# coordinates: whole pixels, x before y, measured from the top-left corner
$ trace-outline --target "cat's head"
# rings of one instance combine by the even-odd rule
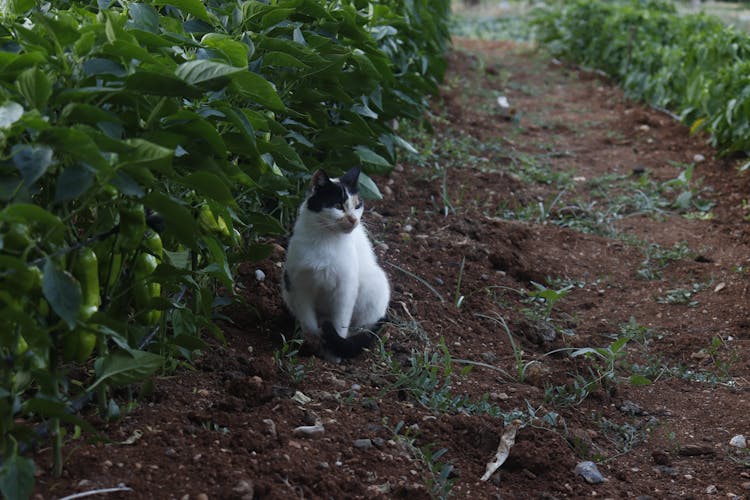
[[[331,231],[349,233],[358,225],[363,211],[363,203],[359,196],[358,183],[360,172],[360,167],[354,167],[340,177],[332,179],[321,169],[314,173],[312,180],[312,193],[307,200],[306,205],[307,209],[315,215],[321,227]]]

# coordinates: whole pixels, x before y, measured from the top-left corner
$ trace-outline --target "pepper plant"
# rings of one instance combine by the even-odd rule
[[[611,2],[599,2],[588,0],[577,0],[565,2],[550,2],[546,8],[537,10],[534,21],[538,37],[555,56],[573,60],[604,71],[619,81],[629,95],[674,112],[695,131],[704,129],[711,134],[711,143],[725,153],[749,150],[750,144],[750,36],[722,23],[718,18],[704,14],[678,15],[673,2],[661,0],[622,0]]]
[[[67,423],[87,427],[73,412],[95,395],[104,416],[115,407],[109,389],[137,382],[191,360],[196,350],[207,348],[202,335],[222,336],[211,320],[216,308],[233,296],[235,264],[269,255],[268,237],[283,234],[311,171],[323,166],[333,174],[360,163],[367,175],[387,172],[401,147],[410,147],[389,125],[394,118],[419,116],[445,70],[449,0],[274,0],[270,1],[120,0],[37,2],[18,0],[5,3],[0,14],[0,367],[0,491],[8,498],[26,498],[33,485],[33,463],[21,451],[44,434],[33,431],[40,421],[52,439],[56,473],[61,473],[63,437]],[[363,194],[380,195],[370,176],[361,176]]]

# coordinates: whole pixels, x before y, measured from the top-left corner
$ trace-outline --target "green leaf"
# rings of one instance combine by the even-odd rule
[[[161,172],[166,174],[170,173],[172,160],[174,153],[173,149],[167,148],[146,140],[137,138],[124,141],[131,148],[128,152],[120,156],[123,162],[119,167],[126,166],[135,166],[144,167]]]
[[[359,177],[358,185],[359,185],[360,192],[363,198],[368,199],[374,199],[378,200],[382,199],[382,195],[374,181],[367,175],[363,171]]]
[[[82,296],[80,284],[70,273],[59,268],[52,260],[48,258],[45,263],[43,272],[42,289],[43,294],[56,314],[62,318],[68,325],[71,330],[75,327],[82,301]]]
[[[222,53],[233,66],[247,68],[249,55],[249,47],[244,43],[234,40],[227,35],[216,33],[208,33],[201,39],[201,43],[206,46],[214,49]]]
[[[47,146],[41,145],[15,145],[12,149],[13,163],[20,172],[27,186],[33,185],[47,170],[53,163],[53,150]]]
[[[37,67],[33,67],[23,72],[17,77],[16,86],[21,94],[32,107],[42,111],[46,108],[48,101],[52,94],[52,83],[47,74]]]
[[[160,6],[171,5],[176,7],[184,13],[190,14],[202,20],[211,22],[211,19],[203,2],[199,0],[154,0],[154,5]]]
[[[68,201],[77,198],[92,186],[94,178],[94,174],[87,168],[80,164],[74,164],[64,169],[58,178],[55,193],[55,202]]]
[[[200,88],[188,83],[174,75],[170,74],[165,74],[147,71],[139,71],[125,78],[125,87],[130,90],[144,94],[173,97],[178,97],[193,98],[201,96],[203,92]]]
[[[254,72],[244,70],[232,75],[232,82],[230,88],[242,96],[248,98],[261,105],[266,107],[272,111],[281,112],[285,111],[285,106],[278,95],[274,86],[266,79]]]
[[[250,212],[245,218],[246,221],[253,226],[253,228],[258,234],[271,235],[275,234],[280,235],[286,234],[286,230],[277,219],[265,214],[256,212]]]
[[[652,381],[646,377],[641,375],[633,375],[630,377],[630,381],[631,385],[636,386],[644,386],[649,385],[653,382]]]
[[[161,356],[149,352],[132,349],[117,351],[97,360],[95,364],[97,379],[92,386],[88,388],[89,393],[100,384],[106,381],[110,384],[115,385],[126,385],[140,381],[145,379],[162,367],[164,361]]]
[[[0,129],[5,129],[9,128],[23,116],[24,112],[24,108],[19,104],[12,101],[8,101],[0,107]]]
[[[186,62],[178,66],[174,74],[179,78],[192,85],[204,84],[213,82],[230,77],[239,73],[247,73],[246,69],[237,67],[222,63],[206,60],[196,60]]]
[[[144,197],[143,201],[145,206],[157,212],[164,217],[166,229],[165,232],[174,234],[179,241],[189,247],[194,248],[197,242],[198,228],[194,217],[187,208],[174,199],[158,192],[153,191]]]
[[[391,167],[390,162],[378,154],[374,152],[369,148],[361,145],[354,148],[356,154],[362,162],[371,164],[376,166],[385,167]]]
[[[234,204],[234,199],[228,185],[217,175],[207,171],[200,171],[189,174],[187,177],[182,178],[180,182],[193,189],[197,192],[218,202],[226,204]]]
[[[0,470],[0,491],[3,497],[9,500],[25,500],[30,498],[34,485],[35,463],[29,458],[23,457],[14,453],[4,461],[3,466]]]

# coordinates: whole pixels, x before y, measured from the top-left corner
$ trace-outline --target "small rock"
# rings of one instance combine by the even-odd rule
[[[639,405],[632,401],[626,400],[617,408],[624,413],[629,415],[638,416],[643,414],[643,409]]]
[[[705,161],[705,156],[701,154],[695,154],[693,158],[693,161],[696,163],[701,163]]]
[[[412,232],[414,228],[413,227],[411,224],[405,224],[407,225],[403,226],[403,230],[408,233]]]
[[[497,393],[493,392],[489,394],[490,399],[504,401],[509,399],[509,397],[507,393],[503,392]]]
[[[209,500],[209,498],[207,494],[203,493],[200,493],[196,495],[196,500]]]
[[[492,364],[497,362],[498,360],[498,356],[491,352],[484,352],[479,356],[486,362]]]
[[[445,284],[443,280],[441,278],[437,277],[435,279],[435,284],[439,286],[443,286]]]
[[[372,443],[378,448],[382,448],[385,447],[386,443],[386,442],[383,438],[377,437],[372,439]]]
[[[746,490],[750,490],[750,481],[746,482],[744,482],[741,484],[742,488]]]
[[[665,465],[658,465],[653,468],[653,470],[661,474],[667,475],[672,477],[677,476],[677,470],[672,467]]]
[[[167,448],[165,451],[165,455],[169,457],[175,457],[177,454],[176,450],[173,448]]]
[[[277,437],[277,433],[276,426],[273,420],[269,419],[263,419],[262,421],[266,428],[267,433],[273,438],[276,439]]]
[[[360,391],[362,387],[361,386],[361,385],[357,383],[353,383],[351,386],[351,390],[354,391]]]
[[[233,492],[248,498],[253,498],[254,494],[254,483],[250,480],[240,480],[233,489]]]
[[[265,280],[266,276],[266,275],[262,270],[258,269],[256,269],[255,272],[255,277],[258,282],[261,282]]]
[[[86,479],[83,479],[77,483],[77,487],[82,488],[89,487],[94,483],[90,480]]]
[[[595,463],[590,461],[585,461],[577,464],[574,470],[575,474],[582,476],[588,483],[593,484],[598,484],[603,483],[605,479],[598,469]]]
[[[321,436],[325,433],[325,428],[321,425],[314,425],[310,426],[299,426],[293,430],[293,435],[298,437],[313,438]]]
[[[716,486],[714,485],[709,485],[706,489],[706,494],[711,494],[709,495],[717,494],[718,492],[718,490]]]
[[[379,407],[376,401],[372,399],[366,399],[362,402],[362,406],[366,409],[373,411],[379,411]]]
[[[744,435],[735,435],[735,436],[731,438],[730,443],[729,441],[730,446],[743,449],[747,447],[747,444],[746,439]]]
[[[354,441],[353,445],[355,448],[362,449],[368,449],[373,447],[373,443],[371,439],[358,439]]]

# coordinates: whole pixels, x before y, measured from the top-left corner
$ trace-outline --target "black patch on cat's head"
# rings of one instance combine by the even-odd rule
[[[340,179],[340,182],[346,187],[350,194],[358,194],[359,190],[358,185],[358,181],[360,173],[360,167],[356,166],[347,171]]]
[[[307,199],[307,208],[314,212],[319,212],[324,208],[331,208],[338,204],[343,205],[349,196],[347,193],[354,194],[358,193],[358,179],[360,172],[359,167],[354,167],[336,181],[331,180],[323,170],[316,171],[312,179],[313,194]]]
[[[283,280],[286,291],[289,292],[291,291],[291,282],[287,271],[285,269],[283,276]]]

